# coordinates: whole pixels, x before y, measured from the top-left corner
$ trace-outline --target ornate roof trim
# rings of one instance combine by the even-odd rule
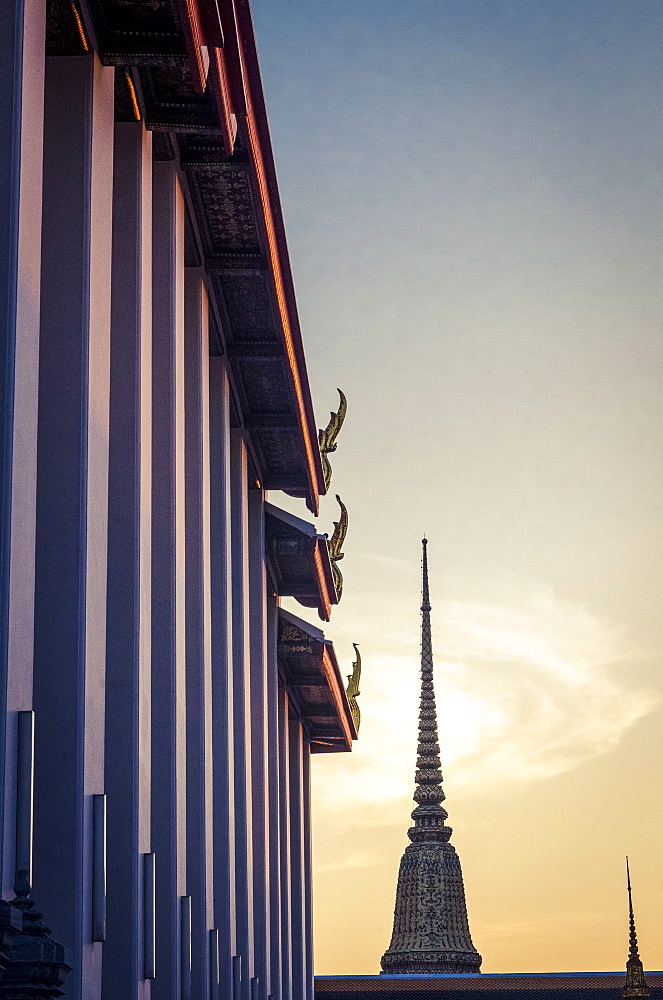
[[[300,619],[283,608],[279,608],[278,656],[288,691],[295,699],[307,728],[312,753],[350,751],[357,734],[333,645],[318,628]]]
[[[310,391],[303,345],[276,174],[252,19],[248,0],[235,0],[235,12],[244,76],[248,132],[255,163],[282,328],[299,413],[303,445],[307,456],[310,488],[306,503],[314,514],[318,514],[318,496],[326,494],[326,488]],[[213,0],[203,0],[209,4]]]
[[[326,489],[282,215],[250,9],[246,0],[125,0],[119,8],[108,0],[81,0],[83,19],[103,63],[126,68],[136,104],[164,159],[178,158],[200,240],[203,261],[217,315],[223,328],[234,383],[265,486],[302,497],[315,515]],[[49,51],[58,54],[81,50],[69,2],[52,0],[53,11],[49,21]],[[137,114],[123,87],[119,87],[123,115],[133,122]],[[240,234],[228,228],[228,215]]]
[[[338,604],[327,538],[317,532],[315,526],[266,501],[265,506],[265,524],[267,540],[267,553],[273,571],[277,593],[281,596],[292,596],[304,606],[317,608],[320,618],[329,622],[332,604]]]

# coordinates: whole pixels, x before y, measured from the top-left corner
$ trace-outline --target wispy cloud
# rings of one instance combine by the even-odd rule
[[[526,594],[511,593],[499,602],[448,601],[438,605],[433,627],[439,646],[436,656],[436,683],[443,764],[451,774],[454,791],[470,785],[477,790],[506,783],[539,780],[572,769],[588,758],[607,752],[616,745],[631,725],[657,705],[660,695],[634,681],[643,653],[631,648],[623,631],[612,623],[600,620],[584,607],[557,598],[549,587]],[[320,808],[333,807],[337,821],[343,815],[368,824],[390,822],[395,807],[402,816],[402,798],[409,798],[412,788],[417,710],[418,642],[415,630],[402,628],[402,616],[383,607],[379,623],[371,612],[373,635],[381,625],[382,649],[366,654],[362,691],[362,737],[351,759],[329,758],[316,768],[315,796]]]

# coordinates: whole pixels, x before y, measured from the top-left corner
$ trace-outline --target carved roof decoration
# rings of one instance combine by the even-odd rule
[[[300,712],[310,740],[311,753],[350,751],[357,734],[332,643],[324,638],[322,631],[279,607],[278,632],[278,660],[289,693]]]
[[[248,0],[76,0],[83,30],[104,64],[117,66],[116,109],[118,120],[131,120],[135,105],[154,137],[154,156],[159,159],[178,157],[213,299],[212,311],[220,320],[220,349],[227,354],[238,400],[266,489],[282,489],[305,500],[313,513],[318,513],[318,497],[326,490],[303,350]],[[47,52],[56,55],[75,54],[84,51],[71,0],[48,0]],[[190,232],[188,260],[195,259]]]
[[[79,7],[71,0],[46,0],[46,55],[77,55],[88,50],[88,39],[82,34],[83,28]]]
[[[347,509],[338,494],[336,494],[336,499],[339,505],[340,511],[339,520],[334,522],[334,530],[331,538],[329,542],[329,548],[335,587],[339,602],[343,591],[343,577],[337,563],[345,557],[342,549],[348,526],[348,518]]]
[[[276,590],[279,596],[292,596],[304,606],[317,608],[319,616],[324,621],[330,621],[331,607],[337,601],[327,540],[325,536],[317,533],[315,526],[267,502],[265,506],[265,524],[267,557],[275,582]]]
[[[337,411],[330,412],[330,419],[326,427],[318,431],[318,437],[322,460],[325,486],[328,490],[332,477],[332,469],[331,464],[327,456],[336,451],[337,447],[336,441],[344,422],[347,411],[347,400],[342,390],[338,389],[339,397],[339,407]]]
[[[361,655],[357,643],[352,643],[355,650],[356,659],[352,665],[352,672],[348,677],[348,684],[346,690],[352,716],[357,732],[359,732],[361,718],[361,714],[357,699],[360,695],[359,685],[361,676]]]

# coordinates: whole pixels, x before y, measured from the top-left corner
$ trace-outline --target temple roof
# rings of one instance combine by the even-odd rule
[[[315,526],[267,502],[265,508],[265,523],[267,556],[274,579],[276,590],[279,596],[292,596],[304,606],[317,608],[320,618],[325,621],[330,620],[331,604],[338,604],[326,535],[317,533]]]
[[[278,626],[278,660],[289,693],[296,703],[309,736],[311,753],[347,751],[352,750],[352,741],[358,738],[332,642],[326,639],[322,631],[280,607]]]
[[[461,992],[465,1000],[488,1000],[493,996],[502,1000],[620,1000],[624,976],[624,972],[564,972],[560,973],[483,973],[456,975],[427,975],[319,976],[315,978],[315,1000],[360,1000],[378,993],[388,1000],[414,1000],[448,995],[450,999]],[[651,992],[651,1000],[663,1000],[663,972],[646,972]]]
[[[208,276],[213,326],[210,351],[228,358],[237,416],[246,429],[263,486],[305,498],[310,509],[317,514],[319,494],[326,491],[306,368],[249,5],[241,0],[96,0],[81,0],[79,10],[68,0],[48,0],[47,54],[76,55],[95,48],[103,64],[116,66],[116,120],[142,120],[153,133],[153,157],[178,162],[186,203],[186,265],[204,268]]]

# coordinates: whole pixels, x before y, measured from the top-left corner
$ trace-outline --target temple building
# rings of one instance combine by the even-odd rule
[[[310,777],[311,754],[349,751],[357,735],[356,699],[346,691],[336,652],[321,630],[280,607],[287,594],[328,622],[344,583],[338,566],[348,521],[344,505],[333,532],[280,509],[277,491],[285,491],[316,517],[347,402],[318,433],[312,406],[248,0],[2,0],[0,6],[0,712],[0,997],[103,1000],[313,1000]]]
[[[421,686],[418,742],[414,799],[417,804],[412,814],[413,826],[407,831],[411,843],[405,850],[400,865],[391,942],[381,961],[383,972],[400,975],[478,973],[481,965],[481,957],[473,945],[470,933],[460,861],[454,847],[449,842],[452,829],[446,825],[447,813],[442,804],[445,798],[442,783],[434,684],[427,555],[427,541],[424,537],[422,567]]]

